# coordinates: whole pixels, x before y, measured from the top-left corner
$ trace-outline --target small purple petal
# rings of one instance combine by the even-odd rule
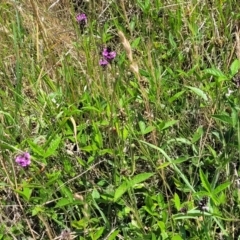
[[[106,66],[109,62],[105,59],[100,59],[99,63],[101,67],[102,66]]]
[[[26,152],[22,154],[17,156],[15,160],[20,166],[25,167],[29,166],[31,162],[30,158],[30,154],[27,152]]]
[[[102,51],[102,55],[106,60],[110,61],[113,60],[116,56],[116,52],[114,51],[109,51],[109,49],[108,48],[104,48],[103,53]]]
[[[76,20],[80,23],[85,23],[86,25],[87,21],[87,18],[85,14],[84,13],[82,14],[77,15]]]

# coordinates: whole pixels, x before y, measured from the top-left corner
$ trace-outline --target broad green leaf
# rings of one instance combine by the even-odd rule
[[[157,169],[162,169],[170,165],[172,163],[168,162],[164,162],[166,163],[162,163],[159,167],[158,165]]]
[[[128,130],[125,126],[123,129],[122,135],[124,136],[122,136],[123,140],[126,140],[128,136]]]
[[[213,194],[217,194],[227,188],[231,183],[232,182],[226,182],[222,184],[215,188],[213,192],[215,193]]]
[[[237,73],[240,68],[240,60],[236,59],[237,60],[234,60],[230,67],[230,71],[232,76],[233,76]]]
[[[196,132],[195,132],[192,138],[192,141],[190,142],[195,143],[196,142],[202,137],[203,133],[203,127],[201,126],[199,127],[198,128]]]
[[[170,120],[172,121],[162,122],[160,126],[160,130],[164,130],[169,128],[175,124],[178,123],[178,120]]]
[[[16,192],[26,200],[29,201],[32,193],[32,189],[28,188],[29,187],[25,187],[24,186],[23,191],[15,190]]]
[[[157,239],[156,235],[152,232],[151,236],[151,240],[157,240]]]
[[[84,151],[90,152],[98,150],[98,147],[97,146],[93,144],[93,145],[86,146],[82,148],[80,149]]]
[[[114,202],[116,202],[127,190],[131,188],[136,184],[140,183],[148,179],[155,174],[153,173],[142,173],[135,176],[131,180],[123,182],[116,190],[114,196]]]
[[[116,190],[114,196],[114,202],[116,202],[128,189],[128,184],[127,182],[123,182]]]
[[[135,39],[134,40],[131,44],[132,48],[134,48],[138,47],[139,43],[140,43],[141,37],[139,37]]]
[[[141,132],[143,135],[146,128],[146,124],[142,121],[139,121],[138,124]]]
[[[129,182],[129,186],[132,187],[136,184],[143,182],[148,179],[154,175],[154,173],[142,173],[140,174],[139,174],[133,177]]]
[[[143,135],[144,133],[144,135],[149,133],[153,131],[154,129],[155,131],[155,127],[153,126],[148,126],[144,131]]]
[[[102,236],[103,232],[105,229],[105,227],[101,227],[93,234],[92,235],[92,240],[97,240]]]
[[[180,235],[176,235],[172,237],[171,240],[183,240]]]
[[[54,208],[58,208],[69,205],[72,203],[72,200],[68,198],[63,198],[58,201],[57,202]]]
[[[97,143],[99,148],[102,148],[103,146],[103,141],[102,136],[100,131],[98,131],[95,135],[94,139],[96,143]]]
[[[208,101],[208,97],[207,96],[201,89],[194,87],[187,86],[187,88],[188,88],[193,92],[202,98],[206,101]]]
[[[94,188],[92,192],[92,197],[95,199],[99,199],[100,197],[100,195],[98,191],[96,191],[98,190]]]
[[[108,237],[108,240],[115,240],[117,235],[119,234],[119,230],[117,230],[113,231]]]
[[[225,77],[227,80],[227,76],[220,70],[215,68],[208,68],[210,69],[206,69],[205,68],[204,73],[207,73],[213,76],[218,77]]]
[[[227,197],[224,192],[220,192],[222,193],[218,194],[218,203],[221,204],[225,204],[227,200]]]
[[[29,140],[28,139],[28,143],[32,151],[36,154],[42,157],[46,156],[45,155],[45,152],[42,147]]]
[[[210,184],[207,179],[203,171],[200,169],[200,177],[202,185],[210,194],[211,192],[211,188]]]
[[[158,225],[162,232],[163,231],[164,232],[166,228],[165,223],[162,221],[158,221]]]
[[[231,124],[232,125],[233,124],[232,119],[230,116],[225,115],[221,114],[223,115],[212,115],[213,118],[225,123]]]
[[[40,212],[44,212],[45,211],[44,207],[40,205],[36,205],[33,209],[32,212],[32,216],[34,216],[38,214]]]
[[[188,160],[189,160],[189,156],[182,156],[184,157],[180,157],[172,161],[172,163],[177,164],[184,162]]]
[[[55,152],[58,148],[61,141],[61,137],[57,135],[55,139],[50,142],[50,145],[47,150],[44,157],[46,158],[55,154]]]
[[[174,200],[175,208],[179,211],[181,207],[181,204],[180,199],[177,193],[175,193],[174,196]]]
[[[185,90],[184,90],[182,91],[181,91],[175,94],[175,95],[168,99],[168,102],[171,103],[178,99],[179,97],[185,93]]]
[[[89,222],[89,219],[85,217],[82,218],[78,221],[72,221],[71,224],[74,228],[78,229],[82,229],[86,228]]]

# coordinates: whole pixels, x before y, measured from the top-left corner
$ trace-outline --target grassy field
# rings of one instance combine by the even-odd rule
[[[0,240],[58,240],[115,240],[240,240],[240,163],[240,6],[238,0],[194,0],[190,1],[174,0],[163,1],[155,0],[84,1],[50,0],[5,0],[0,2],[0,211]]]

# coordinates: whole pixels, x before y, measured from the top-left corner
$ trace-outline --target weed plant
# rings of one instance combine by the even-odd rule
[[[240,10],[239,1],[211,0],[193,1],[171,0],[167,1],[153,0],[86,1],[82,0],[69,1],[37,0],[6,0],[0,2],[0,180],[0,240],[60,239],[99,240],[185,240],[240,239],[240,184],[239,180],[240,140]]]

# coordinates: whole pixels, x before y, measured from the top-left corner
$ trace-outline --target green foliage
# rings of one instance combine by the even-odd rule
[[[113,1],[82,1],[78,9],[63,1],[49,6],[49,1],[23,1],[0,1],[0,58],[0,130],[0,194],[1,198],[0,239],[47,239],[112,240],[118,239],[137,240],[237,239],[240,234],[239,219],[239,162],[240,142],[239,73],[240,67],[238,34],[237,30],[239,3],[235,1],[161,1],[157,0]],[[118,54],[106,67],[99,66],[99,60],[104,57],[101,50],[107,47]],[[31,165],[23,168],[15,162],[16,156],[28,151],[31,156]],[[83,12],[88,16],[86,25],[76,22],[76,15]],[[119,38],[119,30],[125,37]]]

